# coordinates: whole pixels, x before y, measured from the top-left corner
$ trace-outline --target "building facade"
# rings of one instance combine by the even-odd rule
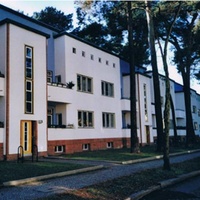
[[[62,33],[51,27],[1,5],[0,6],[0,159],[16,159],[19,152],[23,151],[25,156],[31,156],[36,148],[40,156],[74,153],[89,150],[96,150],[112,148],[122,148],[130,146],[130,128],[131,124],[130,113],[130,75],[129,64],[116,55],[72,35],[67,33]],[[156,130],[155,109],[152,73],[141,67],[136,69],[137,136],[141,145],[150,144],[156,140]],[[179,135],[185,135],[185,117],[183,92],[178,84],[171,80],[171,93],[176,112],[176,119]],[[194,125],[196,135],[200,135],[200,95],[191,89]],[[164,77],[160,75],[161,102],[165,103],[165,82]],[[173,124],[169,134],[173,136]]]

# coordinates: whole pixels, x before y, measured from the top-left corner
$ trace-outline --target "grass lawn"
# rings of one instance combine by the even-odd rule
[[[47,198],[42,198],[39,200],[57,200],[55,199],[64,200],[86,200],[90,199],[95,200],[119,200],[128,198],[132,194],[139,191],[144,190],[152,186],[161,181],[177,177],[177,176],[182,174],[192,172],[190,171],[200,170],[200,157],[192,160],[176,164],[171,165],[172,169],[169,171],[165,171],[160,168],[156,169],[152,169],[143,171],[138,173],[108,181],[98,184],[77,190],[70,190],[65,192],[65,193],[53,195]]]
[[[101,150],[97,151],[89,151],[71,154],[69,155],[64,155],[64,157],[72,159],[76,159],[93,160],[97,160],[114,161],[118,161],[120,162],[125,161],[138,159],[150,157],[160,155],[162,155],[162,153],[158,152],[156,152],[156,148],[155,145],[140,147],[140,152],[139,154],[131,153],[129,148],[119,149]],[[182,152],[185,151],[195,149],[200,149],[200,146],[196,146],[188,149],[181,147],[171,147],[170,149],[170,153]]]
[[[89,166],[84,165],[64,163],[44,162],[34,162],[26,161],[23,163],[12,162],[10,161],[6,162],[2,161],[1,163],[0,161],[0,182],[5,182],[13,180],[17,180],[27,178],[44,175],[49,174],[66,171],[78,169],[87,167]]]

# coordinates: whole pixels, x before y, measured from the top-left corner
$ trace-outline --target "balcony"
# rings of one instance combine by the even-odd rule
[[[130,100],[128,99],[121,99],[121,107],[122,111],[130,111]]]
[[[58,83],[49,83],[48,81],[48,101],[64,103],[72,103],[74,97],[75,91],[76,90],[70,89],[68,88],[66,84]]]
[[[185,111],[183,110],[176,110],[175,112],[176,118],[180,118],[184,119],[185,117]]]
[[[5,90],[4,92],[5,88],[4,90],[5,86],[5,79],[3,75],[1,73],[0,75],[0,96],[4,96],[5,94]]]
[[[74,125],[73,124],[63,125],[64,124],[60,125],[54,124],[50,124],[49,123],[48,128],[59,128],[64,129],[69,128],[70,129],[74,128]]]

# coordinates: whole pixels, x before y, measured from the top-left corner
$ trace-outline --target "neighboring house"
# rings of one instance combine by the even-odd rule
[[[178,131],[180,136],[185,136],[186,134],[186,126],[185,107],[185,102],[184,97],[183,86],[178,83],[175,82],[174,87],[175,85],[176,109],[177,127]],[[191,89],[190,93],[191,95],[191,106],[193,122],[194,132],[195,130],[195,135],[196,135],[200,136],[200,95],[195,91]]]
[[[57,30],[49,26],[8,8],[0,4],[0,159],[17,159],[18,152],[23,148],[25,156],[31,156],[34,150],[38,150],[39,156],[42,156],[102,149],[130,147],[130,128],[131,124],[130,113],[130,73],[129,64],[116,55],[72,35],[67,33],[61,33]],[[156,138],[156,130],[155,109],[152,73],[147,71],[142,67],[136,68],[136,78],[137,132],[140,145],[152,144]],[[183,93],[177,91],[174,81],[171,81],[171,93],[174,103],[176,111],[176,119],[178,127],[185,127],[185,120],[184,103],[182,97]],[[194,124],[196,128],[195,133],[200,134],[199,120],[200,116],[200,97],[196,92],[191,90],[192,94],[192,99]],[[164,76],[160,76],[161,98],[163,103],[162,112],[164,108],[165,94],[165,85]],[[184,135],[183,128],[181,128],[177,134]],[[173,135],[172,128],[169,135]]]
[[[46,86],[46,38],[49,37],[46,33],[40,32],[8,19],[0,21],[0,71],[5,74],[2,90],[4,91],[0,100],[0,108],[1,112],[0,121],[3,121],[5,126],[1,138],[2,149],[1,152],[6,159],[11,159],[16,158],[18,147],[22,144],[25,155],[31,155],[33,146],[37,145],[40,155],[47,155],[47,145],[46,118],[45,114],[47,109],[46,103],[47,99]]]

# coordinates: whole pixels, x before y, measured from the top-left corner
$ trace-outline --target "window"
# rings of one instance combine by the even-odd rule
[[[98,60],[99,62],[100,63],[101,63],[101,59],[100,56]]]
[[[57,75],[55,78],[56,78],[56,83],[61,83],[61,75]]]
[[[33,57],[32,59],[33,54],[32,49],[33,48],[29,47],[26,46],[25,62],[25,77],[28,78],[32,79],[33,77],[33,59],[32,61]]]
[[[106,61],[106,65],[109,65],[109,61],[107,59]]]
[[[198,115],[200,118],[200,109],[198,109]]]
[[[115,114],[113,113],[103,113],[102,115],[102,119],[103,127],[106,128],[114,128],[115,126]]]
[[[198,123],[196,122],[194,122],[194,130],[198,130]]]
[[[85,151],[90,150],[90,144],[83,144],[82,147],[83,150]]]
[[[85,51],[82,51],[82,57],[85,57]]]
[[[76,54],[76,48],[73,47],[72,49],[72,53]]]
[[[60,153],[65,152],[65,146],[61,145],[57,146],[55,146],[55,153]]]
[[[33,48],[28,46],[25,46],[25,113],[29,113],[27,114],[33,113]]]
[[[89,127],[89,128],[94,126],[93,123],[93,112],[87,111],[78,111],[78,127],[82,128]]]
[[[92,78],[91,78],[84,76],[80,75],[77,75],[77,90],[80,91],[85,92],[92,93]]]
[[[195,106],[193,106],[193,113],[197,113],[197,107]]]
[[[160,99],[161,97],[161,105],[163,108],[164,104],[164,97],[161,96]]]
[[[57,123],[60,127],[62,124],[62,114],[60,113],[58,114],[57,115]]]
[[[102,91],[102,95],[112,97],[114,97],[114,85],[111,83],[107,83],[109,82],[102,81],[101,84]]]
[[[113,148],[113,142],[108,142],[107,144],[107,148]]]
[[[147,123],[148,119],[148,115],[147,102],[147,95],[146,84],[143,85],[144,95],[144,108],[145,120]]]
[[[33,97],[32,92],[32,81],[30,81],[26,80],[26,92],[25,90],[26,95],[25,99],[26,103],[25,102],[26,106],[26,113],[32,113],[32,103],[33,105],[32,98],[33,100],[32,95]]]
[[[94,56],[95,55],[91,54],[91,60],[94,60]]]
[[[117,67],[116,66],[114,62],[113,64],[113,68]]]
[[[49,70],[47,72],[47,82],[51,83],[53,79],[53,72]]]

